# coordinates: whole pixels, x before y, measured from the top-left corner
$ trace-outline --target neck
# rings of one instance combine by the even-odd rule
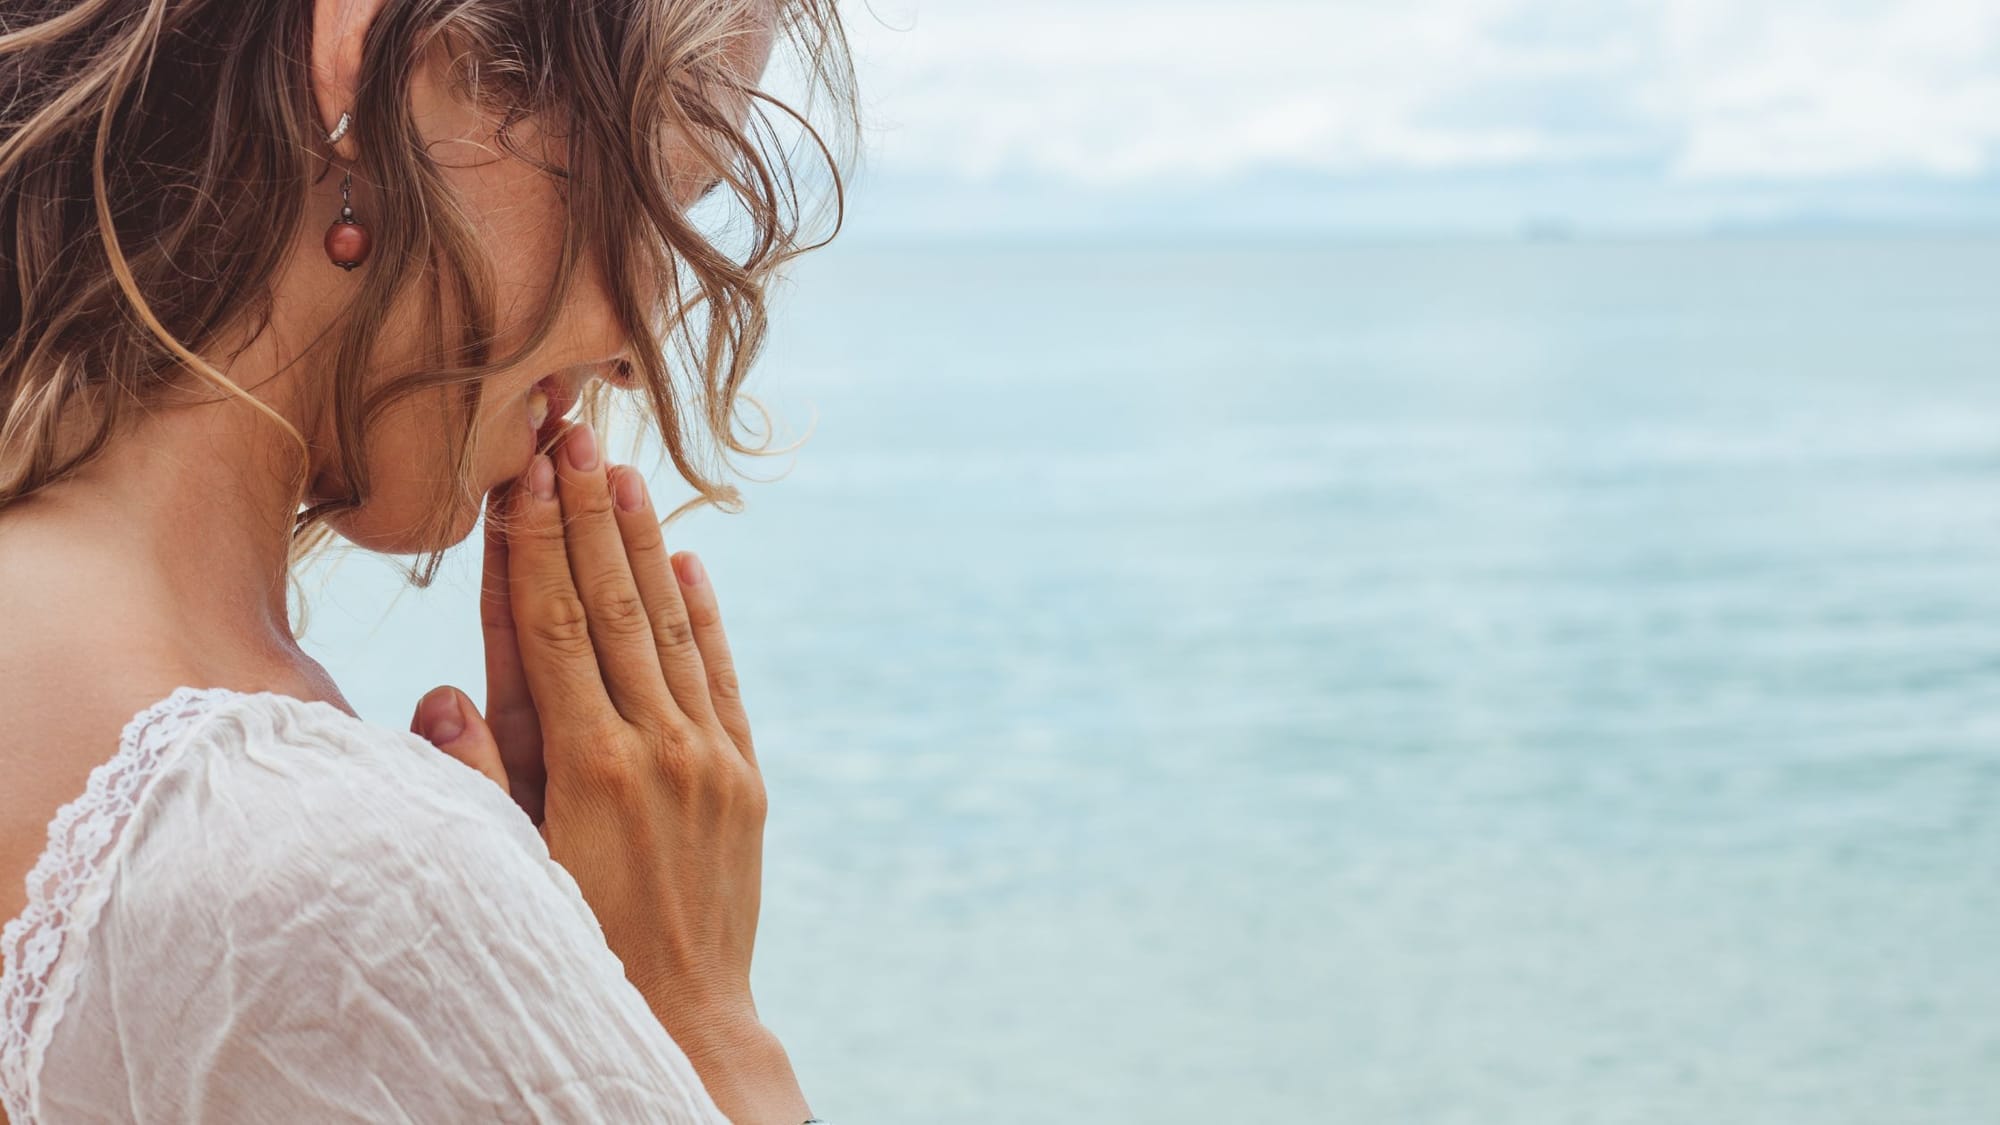
[[[164,679],[340,698],[325,675],[292,636],[288,602],[289,552],[301,455],[298,445],[267,413],[218,389],[190,381],[201,393],[179,395],[189,403],[129,411],[121,431],[77,473],[0,512],[0,571],[10,579],[4,601],[32,621],[46,622],[42,636],[82,652],[40,655],[87,664],[126,633],[137,651],[122,649]],[[297,413],[283,398],[290,379],[269,380],[239,367],[229,374],[305,433]]]

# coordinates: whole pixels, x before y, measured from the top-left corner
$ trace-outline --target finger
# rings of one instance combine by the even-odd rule
[[[544,724],[558,724],[572,719],[615,718],[617,714],[601,681],[584,609],[571,575],[552,463],[546,455],[537,454],[524,478],[528,487],[512,489],[509,524],[509,595],[523,666],[536,709]]]
[[[489,492],[485,506],[480,615],[484,646],[486,686],[485,717],[501,748],[501,759],[510,779],[510,789],[527,808],[530,794],[538,793],[545,781],[537,719],[522,660],[510,603],[507,531],[509,496],[515,482],[507,482]],[[530,808],[531,816],[539,820],[539,810]]]
[[[672,706],[665,687],[646,605],[636,585],[615,518],[606,469],[592,428],[584,422],[567,429],[556,457],[560,497],[570,570],[586,611],[589,632],[612,703],[631,721]]]
[[[715,590],[698,557],[690,550],[672,555],[673,568],[705,670],[709,694],[716,715],[739,749],[752,765],[756,764],[749,723],[742,701],[735,667],[724,630]]]
[[[677,582],[670,571],[668,552],[641,472],[631,466],[618,467],[616,517],[630,569],[645,604],[660,665],[675,700],[688,717],[703,722],[717,718],[707,684],[704,662]]]
[[[501,760],[497,743],[469,698],[452,686],[439,686],[420,699],[413,715],[410,729],[448,755],[475,769],[511,795],[508,777]]]
[[[485,644],[485,665],[487,684],[487,708],[489,712],[532,706],[525,670],[522,664],[510,602],[507,537],[506,533],[508,484],[503,484],[489,492],[485,510],[480,617]]]

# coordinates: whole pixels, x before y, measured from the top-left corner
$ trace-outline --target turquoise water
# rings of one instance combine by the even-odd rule
[[[750,486],[748,513],[688,519],[677,542],[701,550],[721,591],[773,796],[756,992],[823,1117],[854,1122],[1975,1122],[2000,1111],[2000,242],[1769,242],[1209,249],[839,249],[805,265],[781,302],[779,335],[753,384],[796,433],[818,412],[817,430],[782,482]],[[348,560],[317,607],[311,644],[365,715],[402,727],[418,694],[441,681],[481,693],[474,540],[432,591],[402,594],[377,561]]]

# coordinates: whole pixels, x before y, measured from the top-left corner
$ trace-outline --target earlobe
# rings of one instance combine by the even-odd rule
[[[338,156],[350,161],[359,156],[358,147],[349,133],[339,130],[343,115],[351,114],[358,89],[363,50],[368,32],[387,0],[314,0],[310,70],[321,133]]]

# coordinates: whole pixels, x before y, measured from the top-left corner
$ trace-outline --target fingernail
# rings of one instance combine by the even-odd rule
[[[645,490],[643,477],[639,471],[629,466],[620,469],[613,487],[615,501],[619,508],[628,512],[638,511],[644,502]]]
[[[419,720],[424,737],[434,744],[442,746],[455,740],[463,733],[466,724],[454,691],[440,689],[425,697],[420,704]]]
[[[684,585],[691,586],[698,586],[706,575],[697,556],[690,551],[673,557],[674,566],[677,574]]]
[[[593,432],[588,422],[580,422],[571,428],[565,438],[565,452],[570,464],[578,471],[589,471],[597,468],[598,456]]]
[[[552,461],[547,455],[537,454],[532,461],[528,474],[528,484],[533,495],[539,500],[549,500],[555,497],[555,472]]]

